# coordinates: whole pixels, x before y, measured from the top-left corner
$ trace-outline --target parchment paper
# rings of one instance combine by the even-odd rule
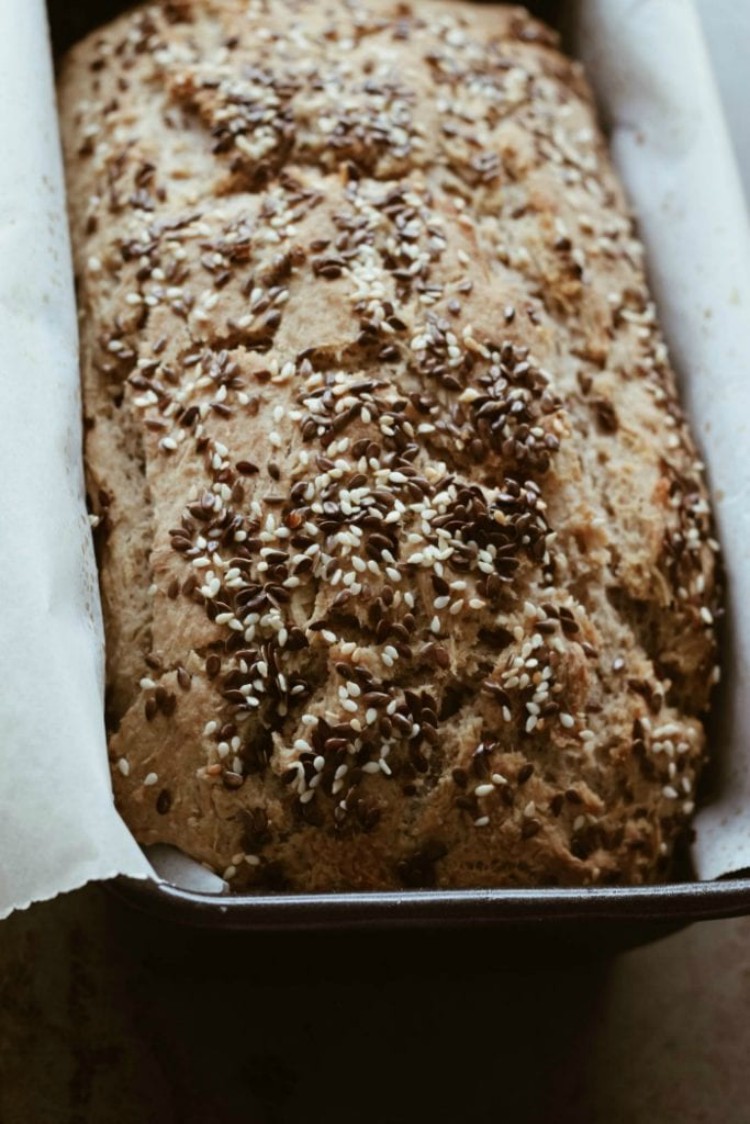
[[[750,205],[750,128],[748,124],[748,105],[750,101],[750,4],[745,0],[695,0],[712,63],[741,176],[743,180],[746,204]]]
[[[0,572],[4,584],[0,627],[0,915],[79,885],[123,873],[148,879],[156,876],[112,805],[102,713],[102,636],[94,567],[83,499],[74,298],[43,0],[0,0]],[[721,741],[715,747],[725,765],[717,801],[700,814],[696,857],[702,878],[750,865],[750,737],[750,618],[750,514],[750,457],[745,452],[750,401],[750,235],[721,111],[691,0],[580,0],[572,5],[574,47],[584,59],[613,132],[613,153],[637,210],[649,252],[652,282],[692,416],[709,465],[730,578],[732,626],[727,651],[730,671]],[[184,882],[185,873],[154,856],[165,876]]]
[[[48,60],[44,7],[41,0],[0,0],[0,573],[3,589],[0,605],[0,916],[36,900],[121,872],[144,877],[150,869],[137,845],[113,809],[102,718],[102,636],[94,562],[83,499],[75,310],[51,70]]]

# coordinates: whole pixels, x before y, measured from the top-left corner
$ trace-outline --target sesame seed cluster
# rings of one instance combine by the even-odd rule
[[[110,751],[118,806],[142,843],[170,842],[222,874],[234,888],[306,889],[636,883],[663,877],[689,822],[705,739],[701,719],[716,679],[717,553],[703,478],[644,278],[641,249],[608,159],[579,66],[559,54],[553,34],[519,8],[421,0],[408,4],[299,0],[174,0],[137,9],[74,48],[62,71],[60,97],[81,320],[87,478],[107,633]]]

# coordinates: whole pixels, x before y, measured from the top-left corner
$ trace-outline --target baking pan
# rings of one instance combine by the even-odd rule
[[[205,930],[272,932],[277,931],[343,931],[351,933],[367,930],[474,930],[491,928],[507,936],[531,940],[560,941],[612,949],[627,947],[662,936],[689,923],[750,914],[750,871],[716,882],[691,881],[689,868],[684,864],[679,880],[662,886],[557,889],[417,890],[392,892],[303,894],[216,894],[184,889],[165,883],[149,883],[121,878],[111,885],[116,897],[167,923],[186,924]],[[131,5],[118,0],[48,0],[54,52],[57,56],[80,37]],[[566,6],[564,0],[527,0],[527,7],[543,19],[562,28]]]
[[[150,913],[157,912],[167,919],[207,928],[266,931],[278,929],[316,930],[329,929],[479,928],[489,926],[510,931],[548,926],[553,931],[571,930],[571,926],[595,926],[598,931],[608,927],[623,928],[617,939],[626,944],[646,933],[653,937],[688,923],[743,915],[750,912],[750,877],[740,877],[714,882],[690,882],[630,888],[616,887],[560,889],[415,890],[411,891],[358,893],[218,895],[179,889],[174,886],[118,879],[115,893]]]

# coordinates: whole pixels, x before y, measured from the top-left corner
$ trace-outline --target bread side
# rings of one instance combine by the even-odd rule
[[[578,66],[559,54],[552,34],[517,8],[434,3],[184,0],[141,8],[86,40],[65,60],[60,96],[81,319],[87,469],[107,627],[110,746],[118,806],[141,842],[171,842],[226,875],[233,885],[316,889],[645,882],[662,876],[691,812],[705,742],[701,720],[716,673],[714,555],[706,490],[644,278],[642,256]]]

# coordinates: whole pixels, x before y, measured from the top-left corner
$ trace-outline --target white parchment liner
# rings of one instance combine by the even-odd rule
[[[102,637],[94,565],[83,500],[75,313],[52,78],[42,0],[0,0],[0,379],[0,917],[29,903],[116,874],[157,877],[112,805],[102,713]],[[692,0],[579,0],[571,6],[573,48],[583,58],[612,131],[613,154],[637,211],[649,253],[651,280],[694,424],[708,463],[730,580],[732,622],[726,658],[729,683],[723,708],[722,735],[715,748],[723,763],[719,798],[701,813],[695,855],[700,877],[710,878],[750,865],[750,461],[743,447],[750,418],[750,232],[728,139]],[[183,884],[194,879],[173,865],[168,872],[158,857],[159,870]]]
[[[102,711],[103,648],[95,568],[83,496],[76,321],[53,86],[42,0],[0,0],[0,578],[3,592],[0,596],[0,913],[119,872],[145,876],[149,865],[112,807]]]

